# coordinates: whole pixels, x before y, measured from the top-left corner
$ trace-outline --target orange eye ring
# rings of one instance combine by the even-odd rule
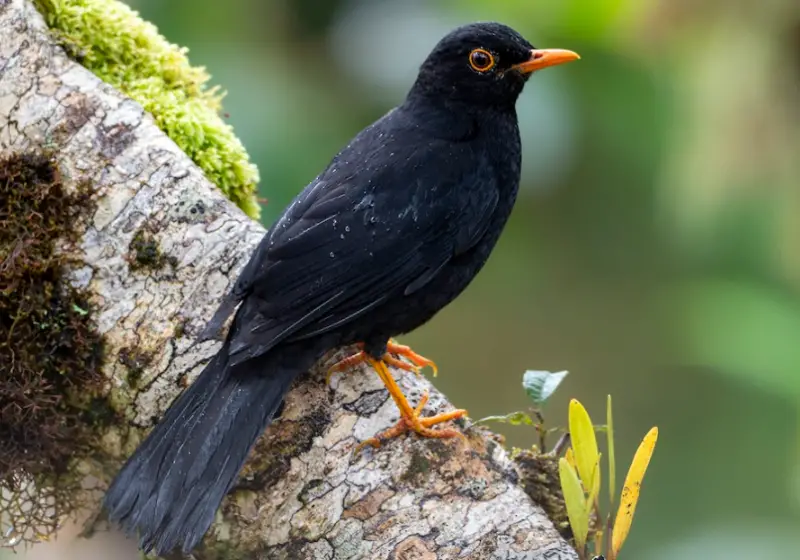
[[[488,51],[481,48],[476,48],[470,52],[469,59],[470,66],[475,70],[482,73],[491,70],[495,65],[495,57]]]

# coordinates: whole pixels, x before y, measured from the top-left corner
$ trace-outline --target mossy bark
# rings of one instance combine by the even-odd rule
[[[30,538],[37,533],[48,534],[54,525],[45,521],[53,504],[62,509],[74,509],[80,505],[80,477],[71,476],[69,465],[74,454],[91,451],[96,429],[112,421],[114,417],[92,415],[95,404],[92,397],[103,393],[106,383],[100,367],[104,351],[103,337],[94,330],[91,317],[90,291],[68,284],[65,277],[69,266],[78,262],[62,250],[80,241],[80,225],[92,210],[91,187],[82,183],[68,192],[52,157],[46,149],[0,156],[0,442],[0,482],[5,488],[0,503],[7,512],[24,508],[25,515],[10,515],[18,538]]]
[[[102,361],[92,365],[93,376],[86,383],[84,425],[90,435],[67,467],[76,475],[90,475],[105,485],[121,462],[218,347],[218,341],[197,342],[197,336],[265,231],[232,205],[174,143],[166,137],[140,105],[108,86],[66,54],[29,0],[0,0],[0,155],[7,158],[47,152],[68,197],[80,192],[80,185],[91,185],[92,201],[83,220],[72,220],[69,230],[54,233],[53,245],[65,260],[58,277],[64,294],[74,289],[87,296],[79,306],[103,346]],[[200,558],[481,558],[574,559],[577,555],[520,486],[518,474],[502,447],[485,431],[464,427],[467,438],[433,442],[410,436],[355,456],[356,444],[396,422],[396,409],[374,373],[362,371],[336,375],[328,386],[319,368],[301,378],[287,397],[281,417],[260,439],[237,484],[219,511],[218,519],[196,556]],[[429,414],[453,408],[426,380],[404,372],[393,371],[412,403],[430,390]]]
[[[260,210],[256,197],[258,174],[246,151],[223,116],[221,102],[224,94],[218,88],[209,85],[210,77],[204,68],[190,65],[185,50],[169,43],[152,24],[144,21],[126,3],[115,0],[33,0],[59,43],[70,56],[103,80],[143,106],[152,116],[157,126],[174,141],[221,191],[251,217],[258,218]]]

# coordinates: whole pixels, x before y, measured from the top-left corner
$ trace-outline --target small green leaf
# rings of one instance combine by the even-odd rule
[[[581,483],[575,470],[563,456],[559,461],[559,476],[568,517],[575,541],[576,547],[582,558],[588,536],[589,522],[589,512]]]
[[[482,418],[474,423],[475,425],[492,421],[502,423],[506,423],[517,426],[518,425],[534,425],[534,420],[526,413],[521,411],[517,411],[506,415],[498,416],[490,416]]]
[[[612,405],[612,398],[609,393],[607,400],[607,432],[606,434],[608,446],[609,487],[610,497],[610,503],[612,507],[615,502],[615,453],[613,428]]]
[[[549,371],[529,370],[524,373],[522,384],[528,396],[535,404],[540,405],[544,403],[556,390],[568,373],[567,371],[563,371],[554,373]]]
[[[73,303],[72,306],[73,311],[85,317],[88,313],[88,311]]]

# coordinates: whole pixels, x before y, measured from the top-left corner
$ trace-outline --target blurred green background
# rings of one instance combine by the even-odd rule
[[[467,292],[428,325],[402,340],[439,363],[437,386],[475,418],[527,407],[520,380],[525,369],[568,370],[572,372],[544,411],[550,425],[565,425],[569,397],[580,398],[597,421],[602,421],[606,393],[614,395],[620,480],[640,439],[652,425],[659,425],[660,437],[623,558],[638,560],[800,558],[800,344],[800,2],[793,0],[383,0],[130,0],[169,40],[189,47],[192,63],[205,65],[228,93],[224,104],[230,120],[261,170],[265,226],[356,132],[402,100],[423,58],[436,41],[453,26],[476,20],[497,20],[512,25],[538,46],[578,50],[582,61],[535,75],[518,105],[524,148],[523,190],[513,217],[491,260]],[[534,444],[533,429],[500,427],[514,446]],[[84,545],[61,546],[60,557],[87,557]]]

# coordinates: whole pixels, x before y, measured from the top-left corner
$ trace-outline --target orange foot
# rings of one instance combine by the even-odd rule
[[[354,452],[357,456],[367,445],[377,448],[391,439],[412,431],[423,437],[430,438],[438,438],[465,437],[460,431],[450,428],[444,428],[437,430],[431,429],[430,426],[463,417],[467,412],[463,408],[429,417],[421,418],[420,414],[429,397],[427,391],[422,397],[416,408],[412,410],[409,416],[403,415],[401,406],[401,418],[394,426],[358,444]],[[405,397],[401,395],[406,403]]]
[[[383,361],[374,359],[368,356],[368,361],[383,382],[399,409],[401,417],[396,425],[359,444],[355,450],[356,455],[366,446],[379,447],[388,440],[408,432],[414,432],[423,437],[430,438],[437,438],[464,437],[462,433],[454,429],[445,429],[433,430],[431,426],[462,417],[467,414],[466,410],[460,409],[430,417],[421,418],[420,414],[429,397],[427,391],[422,397],[416,408],[412,408]]]
[[[434,377],[438,376],[438,368],[434,362],[414,352],[409,346],[398,344],[391,340],[387,343],[386,352],[381,360],[385,363],[391,365],[399,369],[412,372],[419,375],[424,367],[429,366],[432,368]],[[370,362],[369,355],[363,350],[364,344],[360,342],[357,346],[361,350],[339,361],[328,370],[327,377],[328,383],[333,373],[344,371],[366,362]],[[406,362],[395,357],[392,354],[407,358],[411,363]]]
[[[387,345],[387,351],[381,360],[376,360],[363,350],[364,343],[357,344],[361,350],[337,362],[328,370],[328,382],[333,373],[351,368],[362,363],[367,363],[372,366],[388,390],[400,412],[400,419],[396,425],[359,444],[355,451],[356,455],[367,445],[378,447],[389,440],[408,432],[414,432],[423,437],[436,438],[464,437],[462,433],[455,429],[449,428],[434,430],[432,426],[465,416],[468,412],[462,409],[423,418],[421,413],[429,397],[427,393],[423,395],[416,408],[412,408],[407,399],[389,371],[387,364],[420,375],[420,370],[426,366],[432,366],[435,375],[439,372],[434,362],[415,353],[407,346],[397,344],[390,340]],[[397,359],[390,354],[397,354],[410,360],[412,364]]]

